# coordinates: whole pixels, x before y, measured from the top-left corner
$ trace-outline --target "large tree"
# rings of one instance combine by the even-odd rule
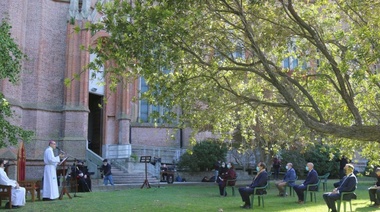
[[[14,84],[18,81],[19,74],[22,69],[22,62],[26,57],[19,48],[18,44],[16,43],[11,34],[11,27],[7,20],[3,19],[0,23],[0,79],[4,80],[8,80]],[[13,112],[9,103],[2,93],[0,93],[0,148],[6,146],[17,144],[20,139],[24,141],[28,141],[33,134],[33,132],[24,130],[19,126],[12,124],[11,121],[15,115]]]
[[[131,4],[127,1],[115,0],[98,6],[98,10],[104,14],[104,21],[93,24],[90,29],[95,32],[101,30],[109,32],[110,37],[98,39],[98,45],[89,51],[98,54],[98,62],[91,64],[92,68],[106,61],[112,61],[114,66],[107,69],[108,76],[115,80],[133,79],[138,76],[143,76],[151,89],[144,94],[153,104],[160,104],[170,108],[179,106],[182,111],[181,117],[195,129],[200,129],[211,126],[212,130],[230,135],[243,120],[246,129],[257,124],[258,119],[248,115],[254,111],[269,111],[265,118],[271,118],[271,107],[278,111],[291,112],[306,126],[314,132],[361,141],[380,141],[380,113],[378,92],[380,85],[379,71],[380,37],[379,28],[380,18],[374,11],[380,11],[380,3],[373,0],[322,0],[314,1],[270,0],[264,1],[248,0],[136,0]],[[287,65],[287,61],[294,65]]]

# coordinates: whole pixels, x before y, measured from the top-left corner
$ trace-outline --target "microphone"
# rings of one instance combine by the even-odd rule
[[[61,152],[61,153],[65,154],[65,152],[58,147],[55,148]]]

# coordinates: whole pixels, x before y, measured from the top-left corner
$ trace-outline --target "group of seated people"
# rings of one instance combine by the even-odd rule
[[[236,177],[237,177],[233,164],[230,162],[226,164],[225,162],[222,162],[220,168],[219,166],[218,175],[215,180],[218,184],[219,188],[220,196],[227,196],[227,191],[226,193],[225,188],[228,184],[228,186],[234,186],[236,181]]]
[[[302,184],[296,186],[295,182],[297,178],[292,163],[288,163],[286,166],[286,172],[283,180],[275,182],[275,184],[279,192],[279,196],[287,196],[286,191],[286,186],[292,186],[298,197],[298,204],[304,204],[304,192],[307,189],[308,185],[317,184],[319,180],[318,174],[312,162],[307,163],[305,168],[308,173]],[[330,212],[336,212],[337,210],[335,205],[335,201],[340,200],[342,192],[354,192],[357,185],[357,179],[354,173],[354,166],[351,164],[347,164],[344,168],[345,176],[338,182],[333,184],[335,188],[331,191],[323,194],[323,198]],[[266,194],[266,189],[258,189],[255,194],[254,193],[254,189],[258,187],[265,187],[267,184],[268,176],[265,163],[259,162],[256,168],[257,174],[250,185],[239,188],[239,192],[244,203],[241,207],[246,209],[251,208],[250,195],[259,195]],[[376,169],[377,180],[376,184],[368,189],[371,202],[375,203],[372,207],[380,208],[380,168]],[[344,199],[356,199],[356,193],[350,193],[344,196]],[[317,186],[310,186],[309,190],[313,191],[317,190]]]
[[[91,192],[91,178],[87,166],[85,166],[83,161],[77,160],[76,159],[71,167],[71,171],[67,177],[66,182],[69,186],[69,184],[75,185],[74,186],[75,192]],[[77,187],[75,187],[76,184]]]

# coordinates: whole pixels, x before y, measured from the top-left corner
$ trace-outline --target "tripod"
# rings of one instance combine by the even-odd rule
[[[77,176],[78,177],[76,172],[77,166],[74,162],[74,170],[72,170],[73,176],[75,180],[75,182],[74,187],[75,185],[74,193],[74,197],[82,197],[77,195],[78,187],[78,182],[77,178],[78,180]]]
[[[142,186],[141,185],[141,190],[145,185],[147,188],[151,188],[151,187],[148,181],[147,176],[147,162],[148,164],[151,160],[151,156],[141,156],[140,158],[140,162],[145,163],[145,180]]]

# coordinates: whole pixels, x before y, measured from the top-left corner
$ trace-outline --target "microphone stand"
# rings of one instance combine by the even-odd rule
[[[77,176],[78,178],[77,170],[79,170],[77,165],[75,162],[74,167],[74,171],[72,171],[74,174],[75,184],[75,188],[74,197],[82,197],[77,195],[78,187],[78,181]]]
[[[73,156],[69,154],[57,147],[55,148],[61,153],[65,155],[64,162],[65,163],[67,159],[68,158],[70,157],[75,159],[75,157],[73,157]],[[62,193],[61,195],[62,197],[65,192],[70,198],[71,200],[71,197],[67,191],[65,187],[66,182],[63,182],[63,188],[61,193]],[[74,197],[79,197],[76,195],[77,189],[77,184],[76,173],[75,175],[75,184],[76,182]],[[73,177],[72,175],[70,178],[69,185],[70,183],[70,189],[71,187],[71,177]],[[64,181],[66,181],[66,177],[64,177]],[[65,164],[63,164],[64,166],[63,168],[65,169]],[[77,165],[74,162],[75,166]],[[70,171],[72,171],[71,168]],[[77,172],[73,172],[75,173]]]
[[[57,151],[58,149],[60,153],[64,154],[64,155],[75,159],[75,157],[69,154],[57,147],[56,146]]]
[[[77,170],[81,172],[82,172],[83,176],[82,178],[81,176],[81,178],[86,186],[88,191],[91,192],[93,191],[89,188],[89,187],[87,183],[86,178],[83,177],[85,176],[86,174],[88,179],[89,175],[84,173],[87,168],[86,168],[83,166],[82,165],[83,171],[78,168],[78,167],[77,165]],[[88,173],[88,172],[89,171],[85,172]]]

